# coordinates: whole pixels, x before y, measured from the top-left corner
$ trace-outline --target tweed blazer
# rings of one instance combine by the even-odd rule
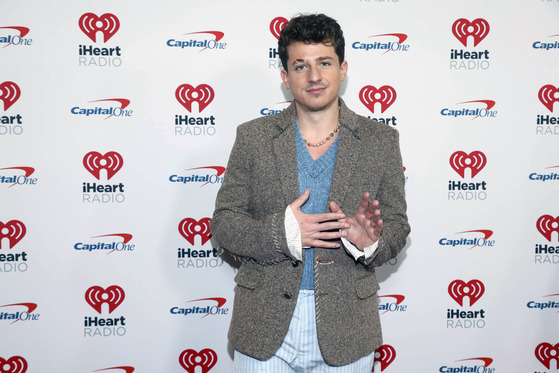
[[[219,247],[242,261],[235,279],[236,286],[229,340],[236,349],[257,359],[265,360],[271,357],[283,342],[293,314],[303,273],[303,264],[292,257],[287,246],[284,223],[286,207],[299,197],[296,146],[296,110],[294,103],[281,113],[256,119],[239,126],[222,185],[217,195],[215,211],[210,223],[212,234]],[[340,98],[340,124],[339,141],[329,199],[338,203],[348,217],[354,214],[364,193],[369,192],[372,200],[379,199],[381,215],[384,223],[376,255],[368,260],[357,261],[342,248],[338,249],[315,248],[314,256],[316,320],[319,345],[324,359],[328,364],[336,366],[348,364],[370,353],[382,344],[377,295],[378,286],[374,268],[395,257],[404,246],[410,229],[407,221],[403,170],[397,131],[387,126],[358,115],[348,109]]]

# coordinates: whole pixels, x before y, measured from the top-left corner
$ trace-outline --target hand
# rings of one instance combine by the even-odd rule
[[[347,222],[341,222],[341,219],[345,219],[346,215],[341,212],[336,212],[317,214],[306,214],[301,211],[301,207],[308,199],[311,192],[307,189],[302,195],[289,205],[292,210],[300,228],[302,245],[304,247],[339,248],[341,243],[337,242],[324,241],[329,240],[338,239],[347,235],[346,231],[351,225]]]
[[[346,238],[356,246],[361,251],[378,241],[382,230],[383,222],[380,218],[379,202],[375,199],[368,207],[369,193],[365,193],[362,198],[356,213],[353,217],[340,220],[340,222],[344,222],[349,223],[350,227],[346,230],[347,234]],[[341,209],[336,202],[330,202],[330,210],[334,213],[342,213]]]

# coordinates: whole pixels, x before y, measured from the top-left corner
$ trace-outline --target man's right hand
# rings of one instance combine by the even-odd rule
[[[326,240],[336,240],[347,235],[345,229],[349,228],[349,224],[338,220],[346,218],[346,214],[339,213],[305,214],[300,209],[310,196],[310,192],[307,188],[304,193],[289,205],[298,223],[301,234],[302,248],[314,247],[329,248],[335,249],[340,247],[340,243]]]

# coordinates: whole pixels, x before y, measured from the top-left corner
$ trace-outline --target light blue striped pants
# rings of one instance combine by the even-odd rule
[[[328,365],[323,359],[319,347],[316,328],[314,290],[300,290],[294,314],[287,334],[281,346],[273,357],[265,361],[260,361],[235,350],[233,368],[233,373],[294,373],[316,373],[371,373],[374,360],[374,352],[350,364],[338,367]]]

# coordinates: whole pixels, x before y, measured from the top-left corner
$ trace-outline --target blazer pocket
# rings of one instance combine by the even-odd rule
[[[372,295],[376,294],[380,287],[375,277],[376,276],[369,276],[367,277],[361,278],[355,281],[355,286],[357,294],[360,299],[365,299],[372,296]]]
[[[240,286],[248,289],[252,289],[252,290],[256,288],[263,275],[264,275],[262,271],[254,268],[245,268],[241,267],[238,272],[234,279],[235,283]]]

